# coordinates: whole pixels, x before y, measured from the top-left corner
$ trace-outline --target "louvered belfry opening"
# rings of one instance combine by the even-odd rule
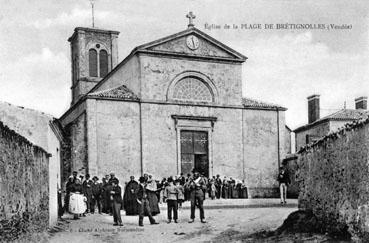
[[[97,51],[94,49],[90,49],[89,52],[89,76],[92,77],[98,77],[97,62]]]

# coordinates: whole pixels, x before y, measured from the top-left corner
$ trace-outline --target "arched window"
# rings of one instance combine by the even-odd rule
[[[94,49],[90,49],[89,52],[89,76],[92,77],[98,77],[97,64],[97,51]]]
[[[187,101],[210,102],[214,101],[212,92],[206,84],[198,78],[196,77],[185,77],[177,82],[174,87],[173,94],[172,98],[176,100]]]
[[[100,77],[104,77],[108,72],[108,54],[106,50],[100,50],[100,51],[99,55]]]

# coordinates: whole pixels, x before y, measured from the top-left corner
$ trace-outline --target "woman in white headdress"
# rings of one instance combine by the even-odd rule
[[[86,210],[86,203],[87,199],[86,198],[83,194],[83,190],[81,182],[79,179],[76,179],[74,184],[72,185],[71,190],[69,205],[69,209],[70,213],[74,214],[74,219],[78,219],[78,215],[80,214],[84,214]]]

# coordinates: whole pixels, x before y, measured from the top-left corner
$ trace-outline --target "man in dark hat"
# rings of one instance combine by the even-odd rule
[[[147,215],[149,218],[151,224],[158,224],[153,217],[151,213],[151,210],[149,205],[149,201],[147,197],[146,188],[146,178],[144,177],[140,177],[139,180],[140,184],[139,185],[139,189],[137,195],[137,199],[140,205],[139,216],[139,226],[143,226],[143,221],[144,215]]]
[[[101,214],[102,204],[101,206],[102,201],[101,203],[102,184],[98,181],[100,179],[96,176],[95,175],[92,179],[93,183],[92,184],[92,196],[91,209],[91,213],[93,214],[95,210],[95,206],[97,206],[99,214]]]
[[[121,188],[119,185],[119,181],[117,178],[113,178],[111,181],[112,186],[111,189],[110,194],[111,194],[113,206],[112,207],[113,210],[114,226],[123,226],[120,212],[121,208],[123,202],[121,194]]]
[[[191,207],[191,218],[189,222],[189,223],[193,223],[194,222],[195,214],[195,206],[197,205],[200,211],[200,218],[202,223],[206,223],[205,218],[203,205],[204,197],[204,189],[206,189],[206,184],[204,180],[197,171],[195,171],[192,177],[187,185],[189,189],[190,193]]]

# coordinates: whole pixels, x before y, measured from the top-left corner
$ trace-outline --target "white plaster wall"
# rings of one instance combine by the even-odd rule
[[[52,130],[49,125],[48,136],[48,147],[47,151],[52,154],[49,160],[49,224],[52,225],[56,224],[58,215],[58,203],[57,198],[58,192],[58,188],[61,188],[61,179],[60,162],[61,164],[60,157],[60,143]]]

